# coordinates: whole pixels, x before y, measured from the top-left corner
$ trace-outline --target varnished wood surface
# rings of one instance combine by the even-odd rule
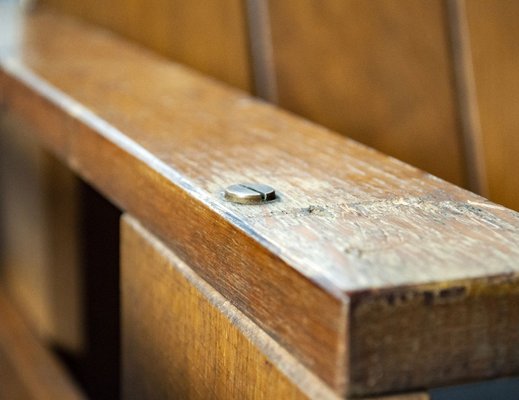
[[[519,211],[519,175],[515,172],[519,170],[519,137],[517,133],[519,128],[519,75],[518,71],[519,61],[519,25],[517,21],[519,17],[519,3],[512,0],[493,1],[489,0],[469,0],[463,2],[465,8],[470,38],[470,49],[472,56],[477,99],[480,115],[483,147],[487,169],[489,196],[495,201]]]
[[[519,219],[518,214],[305,121],[254,100],[240,92],[218,84],[95,29],[43,11],[28,18],[18,56],[2,60],[1,86],[5,112],[19,115],[38,127],[41,140],[68,161],[69,165],[124,210],[128,210],[188,263],[199,275],[340,394],[365,395],[519,372],[517,331],[509,328],[519,321],[516,309],[519,260]],[[280,200],[263,206],[233,205],[221,199],[224,186],[242,181],[260,181],[278,189]],[[457,340],[464,343],[453,362],[475,366],[469,369],[444,363]],[[502,318],[495,335],[491,324],[496,315],[496,303]],[[396,320],[375,318],[379,308]],[[395,340],[404,332],[409,341]],[[426,315],[442,316],[437,322]],[[428,374],[416,373],[427,368]]]
[[[361,142],[459,185],[467,184],[454,80],[454,76],[445,6],[442,0],[425,1],[415,0],[394,1],[336,0],[321,1],[313,0],[268,0],[272,37],[273,60],[279,105]]]
[[[1,399],[20,400],[28,400],[83,399],[84,397],[52,355],[44,348],[32,334],[17,314],[15,310],[3,293],[0,293],[0,395]]]
[[[121,221],[121,251],[122,255],[121,282],[123,326],[123,398],[128,399],[304,399],[308,398],[339,399],[336,395],[285,351],[278,344],[197,275],[158,240],[133,219],[128,216]]]
[[[128,399],[168,399],[172,398],[193,399],[303,399],[340,399],[337,395],[304,367],[226,299],[203,280],[158,239],[133,218],[127,215],[121,219],[121,285],[123,325],[123,398]],[[426,393],[376,397],[368,400],[429,400]]]
[[[134,40],[175,60],[237,87],[247,90],[251,88],[251,81],[244,4],[241,0],[107,0],[41,0],[40,3],[49,5],[63,11],[100,25]]]

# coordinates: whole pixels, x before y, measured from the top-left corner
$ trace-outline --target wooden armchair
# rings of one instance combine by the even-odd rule
[[[380,21],[387,18],[408,31],[391,31],[391,26],[365,26],[368,39],[387,31],[403,47],[380,47],[379,64],[344,62],[352,74],[360,67],[359,80],[345,81],[325,57],[347,57],[340,47],[327,49],[327,35],[298,42],[292,36],[300,22],[312,33],[313,14],[347,30],[335,19],[341,12],[313,2],[270,2],[271,31],[265,32],[265,3],[213,2],[170,2],[195,21],[214,18],[210,25],[194,28],[182,19],[167,30],[162,19],[172,10],[127,4],[126,20],[110,19],[110,9],[122,6],[89,2],[75,10],[94,25],[64,14],[73,2],[46,1],[55,4],[20,13],[17,7],[3,6],[2,51],[0,66],[2,237],[0,316],[0,398],[213,398],[259,399],[340,398],[428,399],[429,388],[515,375],[519,370],[519,213],[254,97],[250,91],[326,125],[343,124],[347,129],[373,112],[371,144],[459,184],[484,193],[509,206],[517,205],[517,175],[496,189],[500,177],[493,154],[485,166],[469,79],[463,72],[469,57],[458,52],[452,66],[434,62],[443,32],[432,21],[445,9],[441,2],[412,2],[406,17],[395,3],[380,1],[376,13],[360,2],[348,2],[351,12]],[[224,198],[228,186],[251,182],[269,185],[276,191],[276,200],[241,205]],[[406,48],[405,35],[430,23],[421,48],[407,49],[422,62],[396,73],[395,57]],[[317,98],[317,86],[330,95],[336,84],[360,99],[337,104],[332,96]],[[112,28],[204,73],[176,63],[100,27],[113,24]],[[450,34],[463,33],[461,2],[452,2],[448,17],[457,18]],[[403,82],[368,80],[380,67]],[[382,100],[392,90],[404,90],[409,96],[400,103]],[[167,48],[163,32],[179,33],[176,47]],[[221,47],[208,46],[208,35],[226,34]],[[301,49],[323,48],[322,60]],[[402,107],[402,121],[384,107]],[[133,26],[130,21],[148,16],[148,25]],[[420,86],[426,70],[432,72],[431,81]],[[367,125],[349,135],[360,140]],[[233,46],[250,48],[252,53],[228,50]],[[240,35],[247,16],[249,37]],[[263,63],[278,53],[274,68]],[[456,76],[455,91],[444,82]],[[290,63],[297,51],[302,65]],[[360,53],[351,34],[349,46]],[[453,117],[456,104],[464,110]],[[487,112],[480,128],[491,118]],[[450,134],[460,128],[459,138]]]

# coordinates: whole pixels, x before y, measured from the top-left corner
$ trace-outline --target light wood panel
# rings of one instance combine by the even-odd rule
[[[367,395],[518,372],[518,331],[506,329],[519,321],[516,309],[519,260],[519,215],[404,164],[175,65],[104,33],[48,12],[29,16],[18,56],[2,62],[1,80],[5,111],[40,124],[37,135],[66,158],[71,167],[124,210],[133,214],[212,286],[340,395]],[[261,181],[277,188],[280,200],[261,206],[236,205],[224,201],[221,194],[226,185],[242,181]],[[464,342],[453,366],[445,364],[453,342]],[[60,121],[68,127],[68,136],[51,136]],[[502,319],[496,336],[492,326],[498,304]],[[402,323],[376,317],[382,307]],[[44,124],[42,109],[52,125]],[[401,335],[413,340],[393,340]],[[80,49],[70,43],[85,43]],[[462,369],[460,363],[475,366]]]
[[[32,334],[3,293],[0,293],[0,397],[3,399],[30,400],[28,399],[47,400],[61,399],[65,400],[80,399],[84,398],[81,392],[71,380],[62,367]]]
[[[123,395],[125,399],[168,399],[172,398],[193,399],[306,399],[304,388],[312,398],[338,399],[329,388],[313,376],[238,310],[204,281],[136,221],[126,216],[122,221],[121,250],[122,254],[121,287],[123,306]],[[290,380],[282,370],[292,375]]]
[[[519,210],[519,176],[516,172],[519,168],[519,137],[518,133],[519,129],[519,25],[517,21],[519,17],[519,3],[513,0],[494,1],[490,0],[471,0],[465,2],[469,30],[475,80],[480,116],[484,152],[488,178],[489,196],[494,201]]]
[[[237,87],[247,90],[251,88],[251,82],[244,6],[242,0],[113,0],[109,1],[97,0],[84,1],[78,0],[43,0],[39,2],[48,5],[108,28],[132,39],[175,60]]]
[[[269,1],[273,49],[273,66],[276,76],[278,101],[281,106],[348,136],[454,183],[466,185],[463,151],[460,145],[460,133],[445,7],[441,0],[426,1],[416,0],[393,1],[337,0],[324,1],[308,0],[276,1]]]

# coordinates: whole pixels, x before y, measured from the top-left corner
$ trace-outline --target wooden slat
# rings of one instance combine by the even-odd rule
[[[123,398],[128,399],[170,399],[174,398],[191,399],[299,399],[308,398],[339,399],[333,392],[303,367],[258,327],[197,275],[134,219],[126,217],[121,222],[121,287],[123,307]]]
[[[245,17],[245,11],[241,0],[151,0],[91,0],[87,1],[77,0],[42,0],[40,2],[101,25],[132,39],[171,58],[247,91],[251,86],[251,81]]]
[[[489,196],[494,201],[519,210],[519,176],[516,172],[519,168],[519,162],[517,156],[519,152],[519,108],[517,99],[519,98],[519,48],[518,44],[519,32],[519,2],[512,0],[493,1],[489,0],[464,1],[469,30],[475,81],[481,124],[483,146],[488,179]]]
[[[9,125],[8,118],[2,118],[1,138],[0,180],[2,189],[0,213],[3,241],[1,275],[2,281],[37,332],[43,337],[49,337],[53,329],[53,320],[48,278],[49,250],[46,235],[48,231],[48,221],[45,217],[45,186],[46,156],[43,150],[33,141],[28,133]]]
[[[21,400],[28,399],[48,400],[55,399],[82,399],[83,395],[70,379],[60,365],[53,357],[35,338],[25,325],[7,299],[0,292],[0,395],[4,399],[17,399]]]
[[[519,372],[518,302],[519,215],[404,164],[175,65],[101,32],[45,11],[27,18],[19,55],[4,59],[0,79],[5,111],[39,124],[38,136],[68,160],[69,165],[122,209],[128,210],[228,300],[341,395],[364,395],[403,390]],[[221,197],[224,186],[241,181],[261,181],[277,188],[280,200],[260,207],[230,204]],[[52,143],[53,126],[46,125],[46,120],[66,125],[68,134]]]
[[[67,169],[33,140],[34,132],[21,121],[11,116],[0,117],[0,193],[0,218],[3,241],[0,271],[0,279],[8,292],[41,337],[71,351],[78,351],[82,348],[81,314],[82,302],[80,290],[81,284],[78,239],[78,209],[77,178]]]
[[[281,106],[357,140],[461,186],[467,183],[464,171],[463,150],[460,145],[460,134],[446,16],[443,1],[406,0],[402,1],[329,0],[324,2],[313,0],[270,0],[269,4],[272,35],[273,59],[277,89],[278,102]]]

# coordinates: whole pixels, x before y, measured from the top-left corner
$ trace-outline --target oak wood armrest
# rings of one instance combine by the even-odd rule
[[[104,31],[42,9],[21,19],[19,41],[1,58],[0,89],[3,112],[22,118],[37,127],[39,140],[121,209],[131,213],[192,266],[195,271],[341,395],[367,395],[519,373],[519,214],[247,95],[158,56]],[[264,205],[242,205],[226,202],[221,195],[227,185],[246,181],[265,183],[277,189],[280,200]]]

